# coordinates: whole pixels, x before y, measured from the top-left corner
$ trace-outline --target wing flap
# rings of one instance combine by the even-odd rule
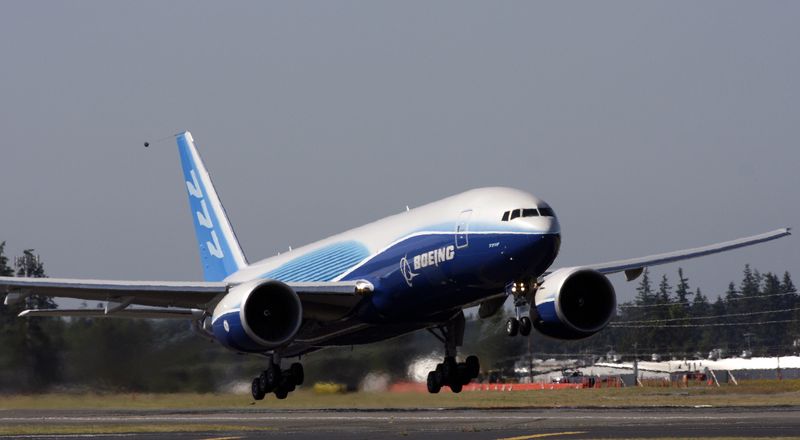
[[[361,280],[356,281],[287,283],[298,295],[303,306],[303,314],[305,318],[323,321],[330,321],[340,319],[346,316],[369,294],[374,290],[371,283]]]
[[[199,319],[204,316],[204,310],[196,309],[164,308],[138,308],[118,310],[108,313],[103,309],[31,309],[22,311],[18,316],[21,317],[110,317],[131,318],[154,319]]]

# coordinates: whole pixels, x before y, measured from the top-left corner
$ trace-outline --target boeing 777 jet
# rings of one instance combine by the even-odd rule
[[[323,348],[371,343],[426,328],[442,341],[445,357],[427,377],[427,388],[433,394],[446,386],[456,393],[480,373],[478,357],[469,356],[459,362],[458,347],[462,345],[465,323],[463,309],[478,306],[482,319],[498,312],[510,296],[521,318],[510,318],[505,325],[509,335],[529,335],[532,329],[558,339],[582,339],[602,330],[614,316],[616,305],[615,289],[606,275],[623,272],[629,281],[638,277],[646,267],[722,252],[784,237],[791,233],[787,228],[722,243],[646,257],[575,267],[551,268],[560,248],[561,232],[555,212],[546,202],[522,190],[498,187],[474,189],[403,212],[254,263],[248,263],[189,131],[176,136],[205,281],[193,282],[123,281],[0,277],[0,288],[5,290],[5,304],[14,304],[32,295],[105,301],[105,309],[34,309],[21,312],[20,317],[62,316],[191,319],[196,331],[237,352],[267,355],[269,360],[263,372],[252,380],[252,396],[259,401],[271,392],[281,400],[305,380],[302,365],[297,361],[284,368],[284,359],[295,358]]]

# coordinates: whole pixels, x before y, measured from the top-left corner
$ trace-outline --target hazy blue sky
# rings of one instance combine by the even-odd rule
[[[553,204],[563,227],[563,247],[557,265],[574,265],[643,255],[721,241],[800,223],[797,191],[800,129],[800,2],[468,2],[464,1],[412,2],[52,2],[16,1],[0,5],[0,236],[13,254],[32,246],[43,255],[50,276],[128,279],[199,280],[201,273],[174,140],[143,148],[141,143],[191,129],[249,258],[253,261],[399,211],[474,187],[502,184],[531,191]],[[722,292],[748,262],[762,271],[791,271],[800,277],[797,236],[754,248],[682,264],[694,285],[711,294]],[[622,301],[629,299],[634,289],[615,276]],[[678,265],[662,269],[672,276]]]

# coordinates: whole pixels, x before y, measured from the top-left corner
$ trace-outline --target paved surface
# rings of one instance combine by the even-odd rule
[[[62,411],[14,410],[0,411],[0,426],[29,425],[57,427],[66,425],[86,429],[87,435],[12,436],[14,438],[162,438],[168,436],[174,438],[236,439],[240,438],[353,439],[386,438],[441,439],[456,437],[468,439],[514,439],[656,438],[660,437],[697,438],[721,436],[754,437],[800,436],[800,407],[781,407],[775,408],[677,408],[639,409],[480,409],[370,410],[259,410],[237,411],[219,410],[179,411]],[[90,429],[105,426],[175,426],[187,432],[135,434],[89,435]],[[200,426],[208,424],[230,426],[230,430],[206,432],[189,432],[186,426]],[[248,431],[244,428],[257,428],[265,430]]]

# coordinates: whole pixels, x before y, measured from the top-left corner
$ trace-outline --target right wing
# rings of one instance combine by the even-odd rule
[[[587,265],[581,267],[593,269],[604,274],[610,274],[624,271],[629,282],[638,277],[645,267],[660,265],[723,252],[757,244],[781,238],[792,234],[790,228],[783,228],[761,234],[695,248],[630,259]]]

